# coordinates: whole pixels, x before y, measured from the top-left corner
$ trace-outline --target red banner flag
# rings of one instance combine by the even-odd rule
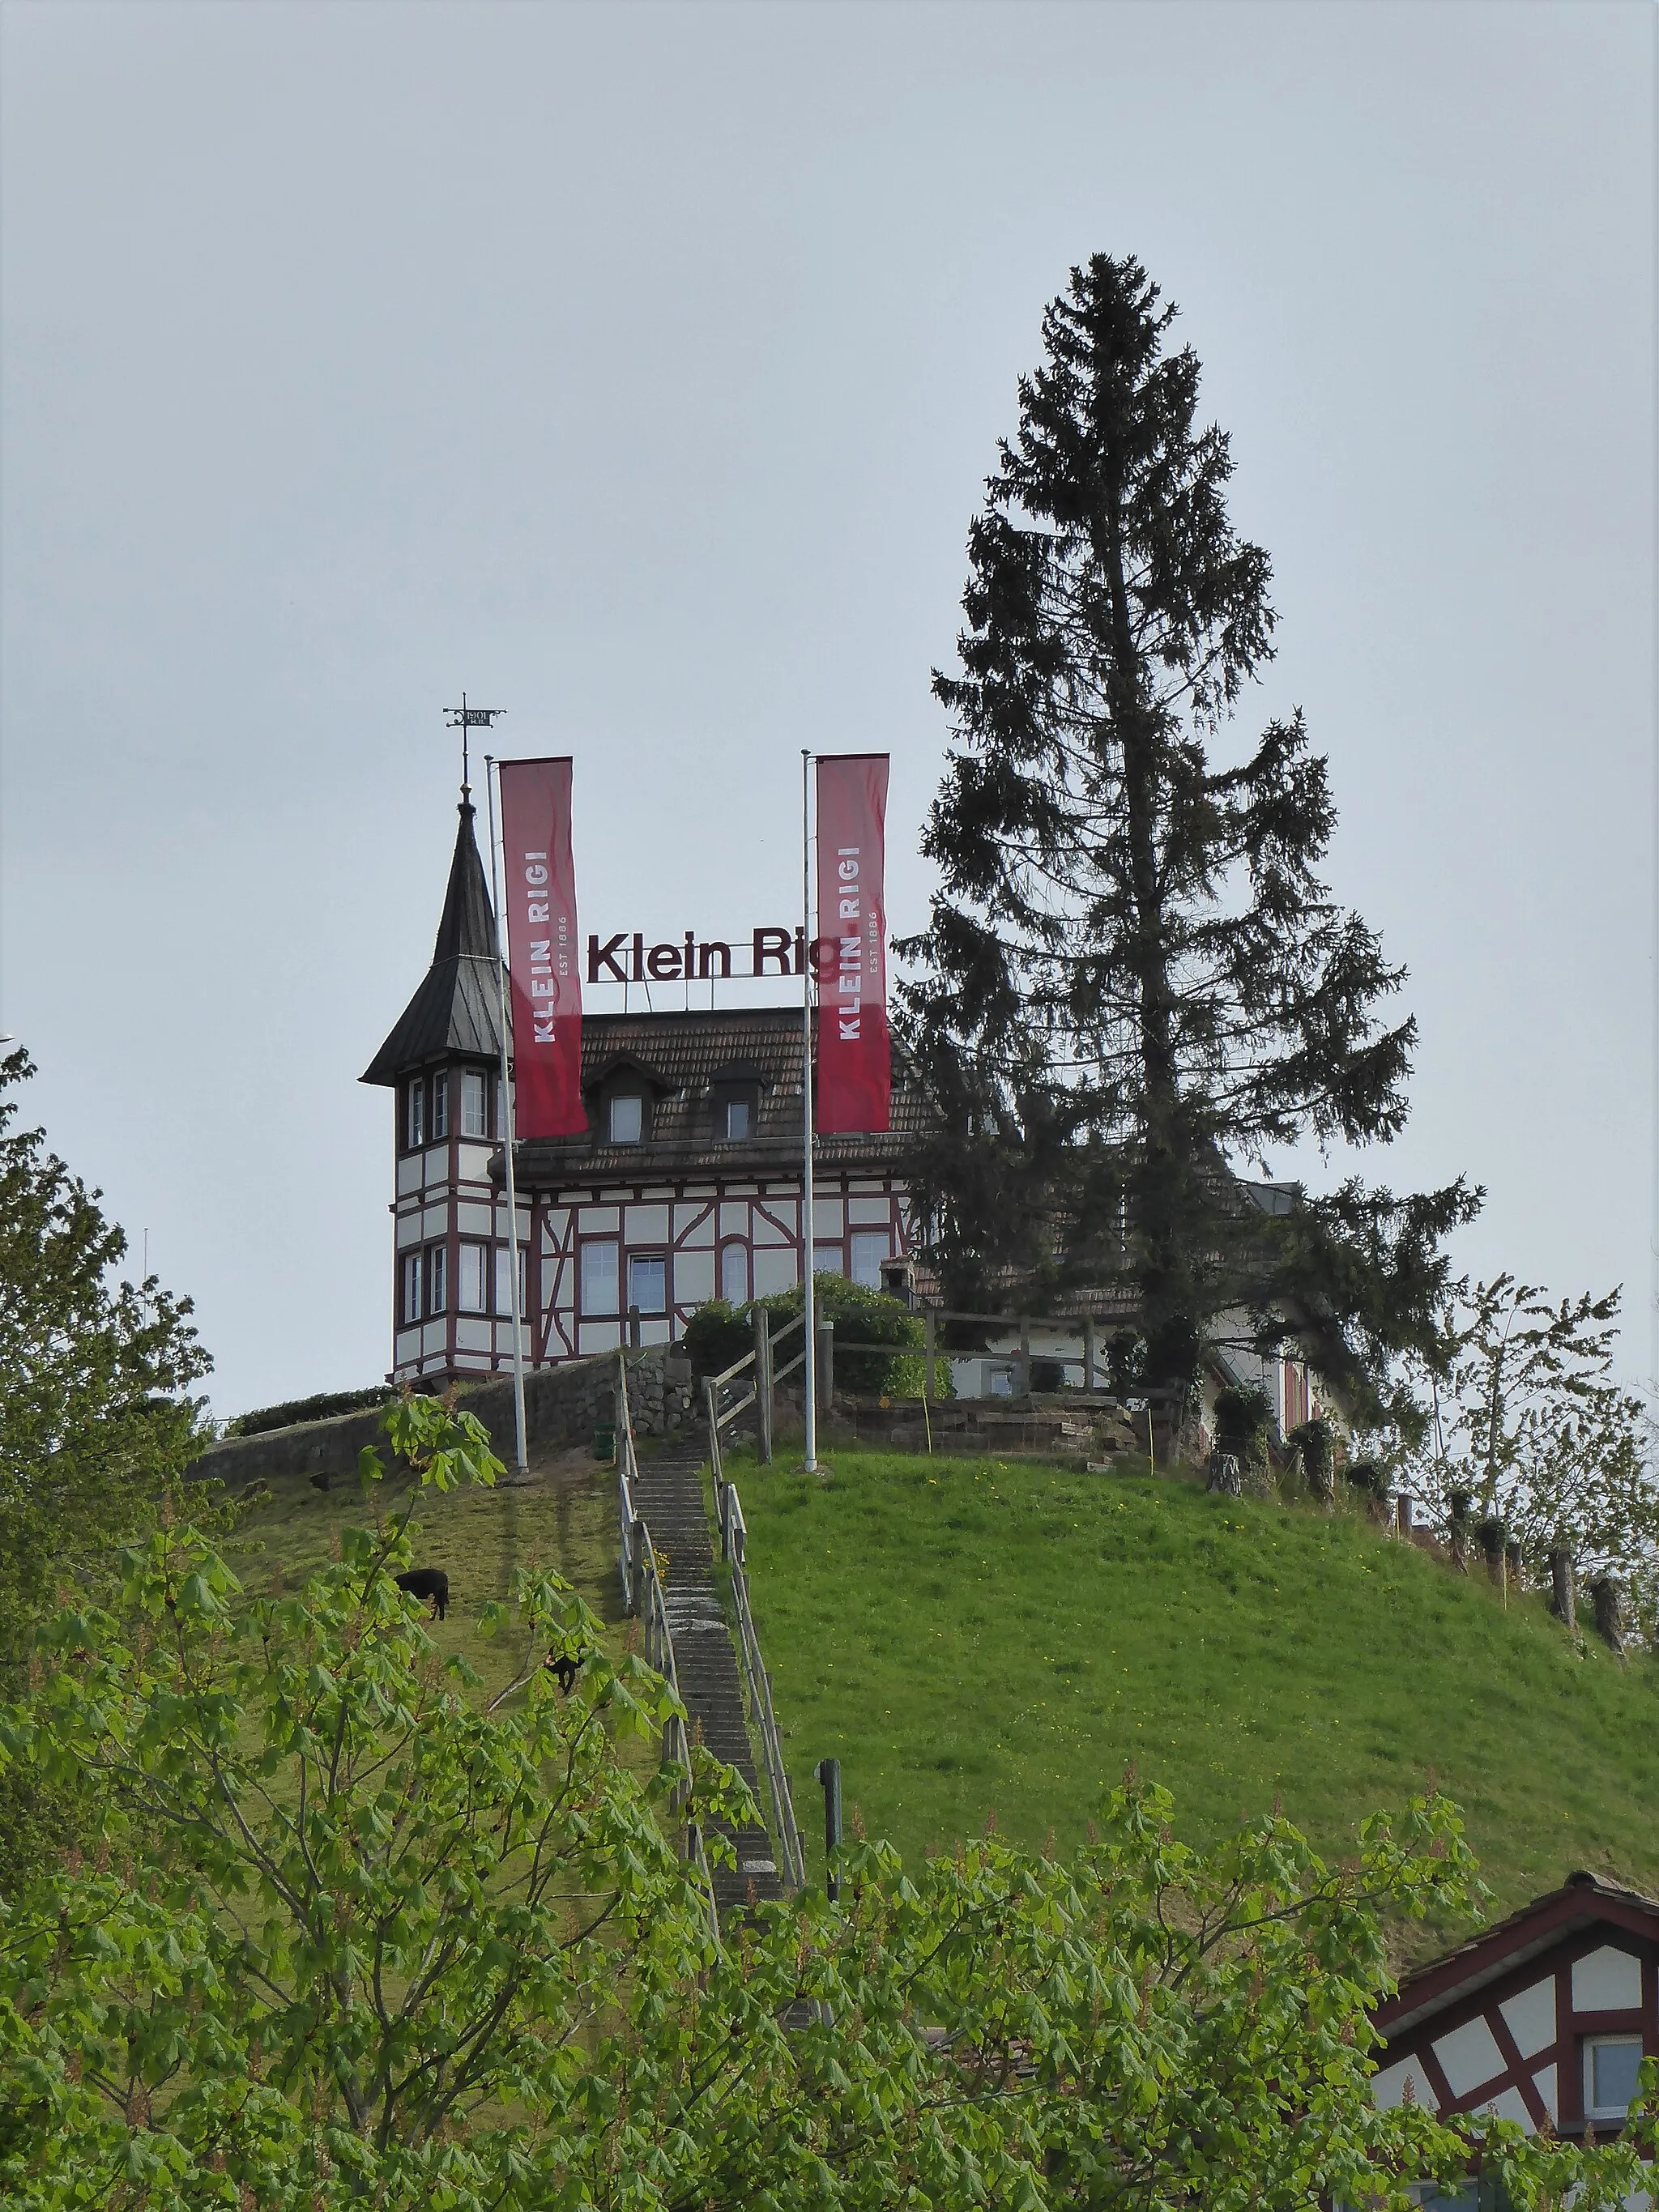
[[[890,1128],[890,1065],[886,1000],[884,875],[884,820],[890,757],[874,754],[820,757],[817,761],[818,928],[815,966],[818,983],[817,1129],[823,1133],[883,1132]]]
[[[580,1091],[580,978],[571,831],[572,760],[561,757],[500,763],[514,1082],[515,1130],[520,1139],[580,1134],[587,1127]]]

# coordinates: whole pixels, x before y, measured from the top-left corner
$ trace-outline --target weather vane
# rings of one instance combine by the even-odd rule
[[[463,798],[470,796],[470,769],[468,731],[473,726],[489,728],[506,710],[477,708],[469,706],[464,691],[460,707],[443,709],[447,727],[460,729],[463,738]]]

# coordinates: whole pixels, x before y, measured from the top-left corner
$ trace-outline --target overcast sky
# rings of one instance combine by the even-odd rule
[[[794,912],[799,749],[891,750],[891,919],[916,924],[928,883],[914,848],[948,737],[927,675],[953,653],[968,526],[1050,298],[1091,251],[1138,253],[1167,292],[1205,366],[1204,409],[1233,435],[1235,520],[1273,555],[1279,650],[1239,735],[1300,702],[1342,810],[1329,873],[1408,967],[1421,1036],[1409,1133],[1366,1168],[1401,1188],[1469,1172],[1490,1194],[1459,1259],[1569,1291],[1624,1281],[1645,1370],[1653,1203],[1653,13],[1648,5],[949,5],[39,4],[8,0],[3,36],[3,902],[0,1017],[40,1063],[26,1108],[200,1314],[217,1411],[378,1380],[389,1363],[391,1101],[356,1080],[426,968],[453,838],[458,763],[441,711],[460,696],[507,708],[502,750],[574,753],[583,927],[721,935]]]

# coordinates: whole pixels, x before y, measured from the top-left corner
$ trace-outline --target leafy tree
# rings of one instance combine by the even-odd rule
[[[1481,1895],[1455,1814],[1437,1796],[1367,1822],[1353,1859],[1329,1868],[1276,1815],[1202,1854],[1172,1838],[1169,1795],[1126,1778],[1090,1844],[1066,1863],[988,1837],[906,1876],[889,1847],[859,1841],[842,1853],[839,1905],[817,1890],[757,1911],[717,1948],[699,1881],[672,1846],[677,1768],[640,1776],[617,1748],[623,1730],[659,1731],[674,1702],[649,1669],[591,1656],[569,1700],[556,1695],[543,1654],[595,1642],[597,1625],[556,1576],[527,1576],[497,1618],[527,1632],[521,1680],[485,1705],[461,1661],[438,1662],[417,1607],[389,1579],[408,1552],[413,1495],[297,1594],[249,1602],[197,1532],[164,1524],[130,1553],[120,1611],[67,1610],[46,1630],[33,1694],[0,1721],[0,1759],[120,1778],[103,1847],[0,1907],[0,2197],[18,2212],[574,2212],[1005,2207],[1291,2212],[1323,2199],[1403,2207],[1403,2182],[1463,2172],[1475,2141],[1522,2205],[1577,2189],[1583,2212],[1613,2204],[1640,2175],[1634,2145],[1585,2149],[1523,2141],[1512,2124],[1373,2106],[1369,2008],[1390,1986],[1382,1914],[1456,1911]],[[423,1488],[495,1477],[477,1424],[415,1400],[387,1413],[389,1441]],[[734,1811],[738,1786],[699,1748],[692,1778],[697,1812]],[[135,1827],[120,1808],[147,1800],[155,1820]]]
[[[919,1182],[952,1302],[981,1304],[1012,1271],[1037,1287],[1131,1290],[1149,1347],[1148,1382],[1183,1380],[1203,1332],[1269,1347],[1297,1329],[1330,1380],[1370,1404],[1385,1390],[1391,1355],[1411,1346],[1429,1352],[1446,1273],[1439,1241],[1480,1203],[1464,1184],[1402,1200],[1351,1180],[1325,1197],[1242,1185],[1235,1170],[1299,1138],[1357,1145],[1393,1138],[1403,1123],[1414,1024],[1380,1012],[1404,979],[1360,917],[1334,902],[1318,872],[1337,820],[1323,758],[1311,752],[1300,714],[1271,723],[1240,763],[1213,764],[1206,750],[1273,650],[1267,555],[1234,533],[1224,501],[1233,464],[1224,434],[1197,424],[1198,361],[1166,343],[1173,316],[1139,262],[1095,255],[1045,312],[1043,364],[1019,384],[1019,416],[970,532],[960,675],[933,677],[957,740],[922,844],[941,874],[927,931],[900,948],[922,967],[902,994],[905,1037],[941,1114]]]
[[[15,1087],[34,1073],[21,1049],[0,1059],[0,1692],[18,1688],[33,1621],[55,1607],[64,1583],[104,1569],[199,1447],[199,1411],[185,1394],[211,1365],[190,1323],[191,1301],[169,1297],[153,1277],[138,1286],[110,1279],[128,1249],[123,1231],[103,1217],[98,1199],[46,1146],[41,1129],[17,1130]],[[0,1800],[0,1891],[15,1882],[25,1865],[73,1832],[73,1796],[20,1786]]]
[[[1444,1375],[1424,1378],[1435,1406],[1435,1426],[1419,1445],[1396,1441],[1397,1479],[1424,1501],[1430,1518],[1450,1535],[1476,1520],[1490,1522],[1517,1541],[1531,1575],[1544,1577],[1552,1550],[1565,1548],[1581,1578],[1608,1571],[1626,1583],[1637,1617],[1650,1637],[1659,1634],[1659,1479],[1656,1479],[1646,1406],[1614,1376],[1620,1291],[1552,1301],[1544,1290],[1505,1273],[1487,1282],[1457,1284],[1444,1317],[1450,1358]]]

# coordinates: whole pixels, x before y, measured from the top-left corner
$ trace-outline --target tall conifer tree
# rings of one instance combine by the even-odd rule
[[[1233,468],[1225,434],[1196,425],[1199,361],[1168,342],[1174,313],[1138,261],[1096,255],[1044,313],[1044,362],[1018,386],[1019,416],[970,532],[960,676],[933,676],[957,739],[922,846],[942,875],[927,931],[901,949],[921,964],[902,1000],[907,1040],[944,1115],[919,1178],[951,1295],[982,1302],[1009,1268],[1040,1293],[1084,1286],[1132,1291],[1153,1381],[1190,1376],[1201,1340],[1230,1332],[1267,1348],[1297,1322],[1329,1377],[1374,1405],[1396,1349],[1431,1352],[1446,1268],[1438,1242],[1480,1202],[1463,1184],[1401,1200],[1352,1181],[1324,1198],[1246,1186],[1240,1176],[1274,1145],[1385,1142],[1401,1128],[1415,1024],[1382,1012],[1404,978],[1361,918],[1334,902],[1317,872],[1336,823],[1324,758],[1310,751],[1300,713],[1270,723],[1241,765],[1212,765],[1207,748],[1273,648],[1268,556],[1233,531],[1223,496]]]

